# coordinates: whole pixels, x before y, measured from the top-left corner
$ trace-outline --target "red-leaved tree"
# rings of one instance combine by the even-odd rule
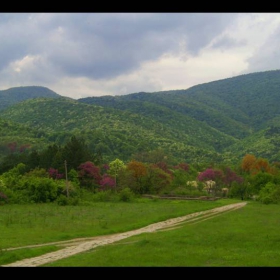
[[[96,167],[93,162],[89,161],[83,163],[78,166],[78,177],[80,181],[80,185],[83,187],[85,187],[94,191],[100,184],[100,182],[102,178],[100,173],[100,169],[97,165]]]
[[[217,182],[221,182],[223,179],[223,172],[221,170],[217,170],[210,168],[207,169],[199,174],[197,178],[200,181],[206,181],[211,180]]]
[[[104,190],[115,189],[115,178],[113,178],[109,175],[108,174],[104,174],[102,177],[102,179],[100,181],[100,190]]]
[[[241,184],[243,182],[243,178],[239,176],[232,170],[228,167],[227,167],[224,172],[224,181],[223,179],[224,184],[228,187],[231,187],[232,183],[235,182],[239,184]]]

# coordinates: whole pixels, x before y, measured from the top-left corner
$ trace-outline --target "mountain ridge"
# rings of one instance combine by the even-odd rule
[[[128,159],[140,151],[162,148],[168,153],[179,160],[210,161],[236,161],[246,154],[251,152],[272,160],[279,160],[279,149],[278,141],[280,137],[277,129],[280,125],[280,110],[278,105],[280,101],[280,70],[272,70],[247,74],[197,85],[185,90],[175,90],[155,92],[141,92],[115,96],[86,97],[77,99],[67,98],[45,88],[43,94],[36,95],[40,87],[32,88],[34,95],[25,95],[25,100],[18,100],[0,110],[0,118],[21,124],[28,125],[42,132],[51,141],[59,141],[73,134],[83,135],[95,151],[99,147],[108,159],[118,157]],[[25,86],[26,91],[31,90]]]

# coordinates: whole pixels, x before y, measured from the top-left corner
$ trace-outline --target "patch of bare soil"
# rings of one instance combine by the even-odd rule
[[[203,221],[209,219],[226,212],[238,209],[246,205],[246,202],[241,202],[212,209],[204,211],[194,213],[184,216],[170,219],[165,221],[152,224],[145,227],[127,232],[109,235],[93,237],[91,238],[80,238],[67,241],[48,243],[37,245],[31,246],[33,245],[17,248],[10,248],[6,250],[14,250],[23,248],[44,246],[51,245],[56,245],[64,248],[60,250],[36,257],[22,260],[12,263],[6,265],[2,265],[2,267],[34,267],[42,265],[56,261],[60,259],[66,258],[76,254],[84,252],[90,250],[99,246],[110,244],[132,236],[137,235],[144,233],[155,232],[161,230],[170,230],[182,226],[183,223],[194,223]]]

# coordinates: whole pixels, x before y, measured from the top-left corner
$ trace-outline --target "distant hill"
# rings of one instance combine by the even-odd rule
[[[232,152],[231,157],[237,156],[240,158],[247,153],[251,153],[273,160],[280,160],[280,145],[278,145],[280,138],[279,130],[280,124],[280,70],[274,70],[262,72],[252,73],[248,74],[197,85],[185,90],[173,90],[149,93],[142,92],[119,96],[90,97],[78,99],[79,102],[123,110],[136,113],[166,123],[175,124],[174,119],[179,123],[185,120],[192,118],[235,139],[234,144],[230,145],[219,138],[214,146],[215,151],[223,153]],[[202,125],[196,125],[196,130],[202,130]],[[180,118],[175,117],[177,113],[181,114]],[[181,126],[177,125],[178,130],[181,130]]]
[[[22,92],[22,96],[25,100],[14,99],[12,105],[6,105],[5,109],[0,110],[0,118],[4,121],[9,121],[13,123],[14,135],[5,129],[0,136],[0,145],[15,136],[26,135],[26,129],[29,125],[35,131],[32,140],[37,145],[39,136],[42,145],[52,142],[61,144],[68,140],[71,135],[79,135],[83,137],[94,152],[101,152],[106,160],[113,160],[118,157],[125,161],[131,159],[135,154],[158,149],[163,149],[169,157],[179,161],[198,163],[204,162],[229,163],[239,162],[246,153],[280,162],[280,70],[269,71],[248,74],[202,84],[183,90],[174,90],[149,93],[145,92],[133,93],[121,96],[107,96],[82,98],[77,100],[62,97],[44,87],[46,96],[38,96],[39,91],[32,87],[25,87],[26,93]],[[14,88],[18,96],[21,88]],[[34,99],[30,90],[34,90]],[[16,128],[15,124],[21,125]]]
[[[264,129],[273,123],[276,125],[280,124],[280,70],[259,72],[211,82],[195,86],[185,90],[179,90],[165,91],[149,93],[143,92],[120,96],[116,96],[90,97],[78,99],[81,102],[125,110],[151,116],[159,117],[156,108],[169,109],[173,111],[206,123],[212,127],[232,136],[241,139],[260,129]]]
[[[25,100],[30,99],[41,97],[50,98],[56,98],[60,97],[60,95],[49,89],[45,87],[37,86],[24,86],[20,87],[15,87],[4,90],[0,90],[0,111],[12,105]]]

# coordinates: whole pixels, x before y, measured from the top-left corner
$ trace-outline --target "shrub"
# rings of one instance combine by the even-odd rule
[[[129,189],[131,188],[125,188],[121,190],[119,194],[119,197],[120,201],[129,202],[127,201],[132,201],[135,197],[134,193]]]
[[[60,195],[56,200],[56,203],[61,206],[63,206],[70,205],[75,206],[79,204],[79,199],[76,197],[68,197],[64,195]]]
[[[194,188],[193,189],[189,189],[185,187],[179,187],[174,189],[169,193],[172,195],[179,196],[196,197],[205,196],[205,192],[199,190]]]
[[[22,189],[27,196],[28,196],[29,200],[34,202],[37,203],[54,202],[57,198],[57,197],[61,192],[60,186],[57,184],[55,180],[47,178],[42,178],[30,177],[29,179],[25,178],[22,182]]]
[[[93,197],[94,201],[106,202],[111,201],[116,201],[118,197],[114,191],[112,190],[102,190],[95,193]]]
[[[276,204],[280,203],[280,186],[275,184],[271,182],[269,182],[265,185],[266,186],[259,191],[258,201],[259,201],[265,204]]]

